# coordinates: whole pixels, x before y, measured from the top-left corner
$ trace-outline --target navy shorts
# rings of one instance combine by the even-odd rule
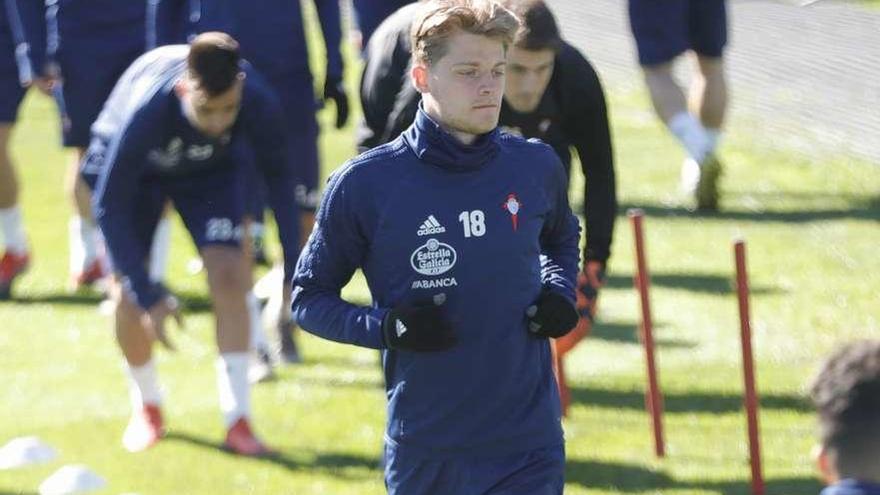
[[[16,122],[18,110],[26,92],[26,89],[22,87],[19,81],[18,73],[14,71],[9,72],[5,71],[0,72],[0,123],[12,123]]]
[[[488,459],[463,458],[459,459],[425,461],[402,459],[395,455],[392,447],[386,447],[385,483],[389,495],[429,495],[444,494],[469,495],[562,495],[564,486],[565,454],[563,445],[516,454]]]
[[[690,49],[701,55],[712,57],[720,57],[727,42],[727,21],[725,0],[629,0],[629,12],[631,28],[636,42],[640,65],[647,66],[670,62],[677,56]]]
[[[134,228],[138,241],[149,251],[155,229],[167,200],[171,200],[197,247],[201,248],[208,245],[220,245],[239,246],[241,237],[241,221],[244,214],[245,194],[240,168],[228,164],[214,171],[183,176],[145,178],[138,188],[134,204]],[[80,169],[80,175],[93,191],[101,172],[106,145],[97,137],[92,142],[87,151]]]
[[[198,249],[217,245],[235,247],[240,247],[243,206],[238,182],[232,167],[226,167],[221,171],[184,177],[146,179],[139,185],[134,204],[133,227],[139,243],[148,253],[152,243],[154,232],[167,201],[170,200],[180,216],[194,243]]]
[[[60,91],[55,91],[55,96],[61,116],[63,145],[69,147],[87,147],[90,143],[90,128],[98,116],[118,79],[134,60],[143,53],[143,39],[139,43],[133,42],[119,46],[94,48],[91,42],[79,44],[71,42],[59,50],[58,58],[63,80]]]
[[[310,78],[295,79],[291,77],[277,79],[269,78],[272,88],[276,90],[281,102],[281,106],[287,119],[286,124],[290,134],[289,142],[290,156],[294,163],[296,186],[295,196],[298,206],[305,211],[316,211],[320,199],[318,186],[320,165],[318,147],[319,129],[315,115],[318,106]]]

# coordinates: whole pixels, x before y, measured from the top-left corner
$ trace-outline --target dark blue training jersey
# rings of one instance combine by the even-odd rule
[[[425,302],[442,293],[446,296],[445,308],[459,343],[449,351],[424,353],[385,350],[384,357],[389,416],[385,440],[398,452],[428,459],[513,453],[562,443],[559,400],[552,372],[549,341],[528,334],[526,311],[545,287],[573,300],[578,261],[579,225],[568,204],[565,173],[555,152],[547,145],[494,131],[465,147],[443,130],[421,110],[414,124],[396,140],[361,155],[346,164],[331,177],[317,216],[317,224],[297,267],[293,303],[294,318],[304,329],[328,339],[383,350],[381,323],[389,308],[404,304]],[[358,267],[363,270],[373,299],[372,307],[358,307],[340,299],[340,291]]]
[[[403,6],[413,2],[415,0],[353,0],[354,17],[362,36],[362,47],[366,48],[373,33],[386,18]]]
[[[109,144],[95,195],[95,213],[113,257],[114,268],[126,278],[140,305],[147,309],[162,295],[149,279],[144,263],[147,254],[134,233],[131,204],[142,177],[158,177],[172,180],[176,177],[190,177],[222,167],[240,166],[246,153],[253,153],[257,165],[266,178],[269,191],[269,202],[278,224],[284,254],[286,280],[290,280],[298,253],[297,214],[294,198],[294,181],[285,143],[286,133],[275,94],[265,86],[257,73],[245,65],[246,77],[240,112],[235,123],[227,135],[217,139],[207,138],[194,129],[183,114],[180,100],[174,92],[174,86],[186,69],[187,45],[170,45],[149,52],[138,58],[121,77],[92,128],[92,136]]]
[[[186,38],[196,33],[217,30],[227,32],[240,42],[243,56],[263,73],[269,79],[310,74],[308,51],[301,9],[300,0],[263,0],[255,1],[233,0],[150,0],[154,10],[150,15],[154,20],[156,43],[160,45],[185,42]],[[341,28],[339,0],[315,0],[326,48],[327,76],[341,79],[343,72],[343,63],[340,50]]]
[[[28,84],[43,71],[45,62],[46,36],[46,30],[44,18],[44,9],[41,3],[33,0],[0,0],[0,74],[17,72],[19,81],[23,84]]]
[[[48,50],[51,57],[88,62],[95,53],[113,52],[116,45],[128,46],[134,42],[144,46],[146,38],[146,2],[141,0],[46,0],[46,22],[48,26]]]

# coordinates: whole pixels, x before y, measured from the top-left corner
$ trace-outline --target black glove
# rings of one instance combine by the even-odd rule
[[[578,281],[577,308],[581,316],[586,318],[591,322],[593,321],[596,313],[599,290],[605,285],[606,279],[606,274],[603,262],[596,261],[588,261],[585,265],[583,271],[579,274]]]
[[[382,327],[383,336],[386,346],[390,349],[422,352],[447,350],[457,342],[451,326],[444,314],[443,304],[445,297],[434,296],[436,301],[412,306],[399,306],[392,309],[388,312],[383,320]]]
[[[334,100],[336,107],[337,118],[335,124],[336,128],[340,128],[344,127],[348,119],[349,109],[349,101],[342,79],[338,77],[328,77],[325,79],[324,92],[324,100]]]
[[[558,293],[544,289],[534,304],[525,310],[529,320],[528,330],[533,334],[539,337],[552,338],[559,338],[570,332],[578,324],[579,315],[573,303]]]

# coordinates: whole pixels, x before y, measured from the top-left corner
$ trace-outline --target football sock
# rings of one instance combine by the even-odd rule
[[[699,121],[691,114],[685,111],[678,113],[671,118],[667,124],[670,130],[682,144],[689,156],[699,163],[702,163],[709,149],[710,140],[705,129]]]
[[[250,417],[250,386],[247,375],[248,367],[248,352],[230,352],[221,354],[216,362],[220,409],[223,413],[225,424],[227,429],[233,425],[240,417]]]
[[[158,382],[158,374],[153,360],[152,359],[142,366],[132,366],[127,364],[127,369],[129,381],[130,397],[133,409],[137,410],[141,408],[146,404],[150,404],[157,405],[161,403],[161,394]]]
[[[79,216],[75,216],[70,219],[69,226],[70,262],[70,267],[71,273],[81,273],[97,256],[97,244],[96,240],[97,228],[93,222],[86,220]]]
[[[27,239],[25,234],[22,216],[20,207],[17,205],[10,208],[0,209],[0,228],[2,230],[6,251],[21,255],[26,253],[28,249]]]

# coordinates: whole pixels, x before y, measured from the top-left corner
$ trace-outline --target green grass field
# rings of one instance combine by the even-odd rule
[[[722,151],[726,166],[721,214],[689,213],[689,199],[676,192],[681,152],[653,118],[645,95],[610,92],[621,205],[608,286],[602,293],[600,319],[591,336],[568,359],[575,403],[565,424],[568,455],[566,494],[749,494],[745,417],[741,405],[742,385],[731,239],[747,239],[765,476],[770,495],[814,494],[819,490],[809,454],[814,438],[813,418],[804,387],[819,362],[838,342],[878,334],[877,293],[880,288],[876,253],[880,203],[880,167],[841,155],[815,158],[771,148],[747,127],[732,128]],[[40,481],[64,464],[85,463],[110,482],[104,493],[173,494],[383,494],[378,459],[384,416],[384,400],[375,353],[300,335],[305,364],[280,370],[280,379],[254,389],[255,429],[283,454],[272,460],[241,459],[218,450],[223,434],[215,390],[213,329],[202,276],[187,274],[186,263],[195,255],[179,223],[175,227],[169,282],[187,301],[188,331],[174,334],[181,350],[175,354],[157,352],[164,387],[169,437],[152,450],[135,456],[124,452],[119,441],[129,413],[125,381],[109,318],[98,313],[96,295],[70,295],[64,290],[67,274],[67,202],[61,190],[66,153],[59,150],[55,109],[46,99],[31,93],[14,137],[14,152],[21,174],[23,206],[35,257],[31,271],[16,284],[16,302],[0,303],[0,405],[0,444],[18,436],[37,435],[62,453],[52,464],[0,472],[0,494],[36,493]],[[631,206],[645,209],[660,378],[665,396],[668,458],[654,459],[648,415],[643,410],[644,358],[637,338],[638,302],[632,287],[633,257],[631,229],[624,213]],[[353,153],[352,129],[330,130],[330,113],[324,111],[322,147],[326,174]],[[358,278],[346,289],[346,297],[369,301],[364,284]]]

